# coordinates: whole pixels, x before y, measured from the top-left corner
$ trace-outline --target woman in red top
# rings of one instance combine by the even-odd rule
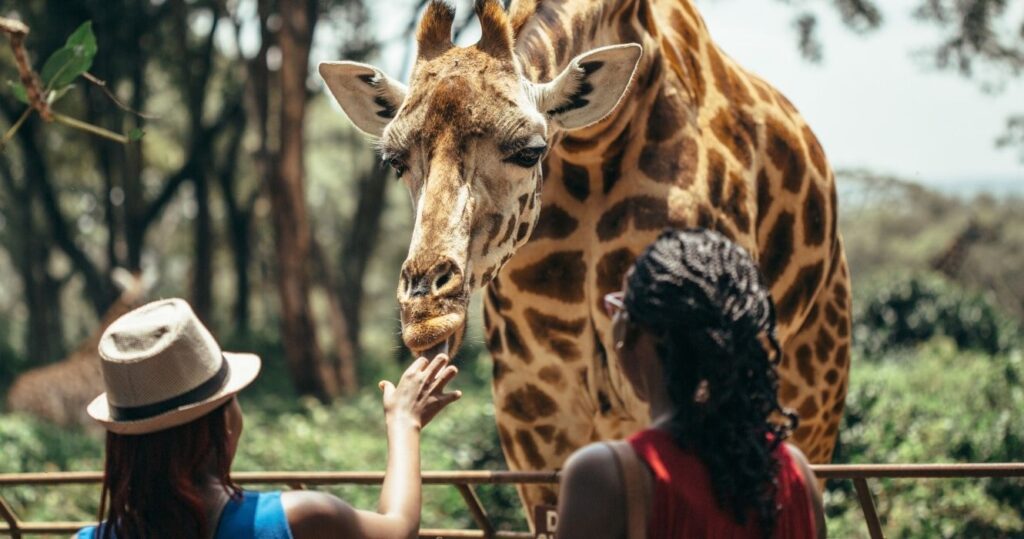
[[[627,446],[598,443],[582,448],[569,459],[563,471],[557,532],[559,538],[633,537],[644,533],[650,538],[809,538],[825,536],[823,511],[814,476],[800,450],[784,441],[797,423],[796,415],[781,408],[777,398],[778,381],[775,366],[783,353],[777,340],[774,307],[766,283],[748,253],[716,232],[704,230],[668,230],[640,256],[626,276],[624,291],[611,294],[604,301],[613,321],[615,348],[623,371],[638,393],[650,406],[650,428],[631,437]]]

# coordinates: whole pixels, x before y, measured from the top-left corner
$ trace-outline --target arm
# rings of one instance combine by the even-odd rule
[[[419,358],[404,373],[397,387],[386,381],[381,382],[388,440],[388,462],[377,512],[356,510],[336,497],[327,494],[314,492],[289,492],[282,498],[293,535],[297,539],[340,535],[365,538],[400,538],[415,537],[419,528],[421,503],[420,450],[420,430],[443,408],[460,397],[462,392],[444,392],[444,388],[457,372],[455,366],[448,366],[448,356],[441,355],[429,362],[424,358]]]
[[[589,445],[575,452],[568,460],[562,472],[558,511],[559,520],[556,532],[558,539],[605,537],[624,537],[626,530],[624,487],[620,478],[614,455],[606,445],[598,443]]]
[[[822,498],[818,486],[816,478],[805,456],[795,445],[787,444],[787,448],[800,469],[804,479],[805,487],[807,491],[814,516],[819,539],[825,539],[827,536],[827,527],[825,519]]]

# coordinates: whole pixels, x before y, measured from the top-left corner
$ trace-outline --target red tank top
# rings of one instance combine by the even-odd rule
[[[727,510],[720,509],[715,500],[708,471],[698,457],[680,448],[666,431],[650,429],[635,434],[628,440],[634,450],[651,471],[654,489],[648,531],[648,539],[714,538],[727,539],[762,538],[757,520],[753,514],[747,520],[745,525],[738,524]],[[776,518],[776,530],[772,537],[779,539],[816,537],[815,521],[801,470],[784,443],[774,453],[780,464],[777,499],[781,509]]]

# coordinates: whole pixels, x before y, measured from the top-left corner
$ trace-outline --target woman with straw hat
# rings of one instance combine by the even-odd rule
[[[254,380],[262,365],[256,355],[224,352],[184,300],[172,299],[151,303],[122,316],[103,333],[99,346],[106,391],[88,406],[88,413],[108,430],[99,524],[79,531],[77,538],[193,537],[282,539],[331,536],[354,537],[414,537],[419,527],[421,488],[418,433],[436,414],[462,394],[443,391],[457,371],[442,354],[431,361],[421,357],[406,370],[397,386],[381,381],[389,447],[388,465],[377,512],[359,511],[330,494],[307,491],[273,492],[244,492],[231,480],[230,471],[244,421],[235,395]]]

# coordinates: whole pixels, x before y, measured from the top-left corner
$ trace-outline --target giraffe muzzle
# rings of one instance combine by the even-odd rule
[[[414,259],[408,260],[403,266],[399,287],[398,297],[401,309],[402,337],[407,347],[416,355],[424,355],[431,358],[441,353],[454,354],[461,343],[461,336],[465,326],[469,295],[466,289],[461,267],[448,257],[443,258],[434,264],[421,265]]]

